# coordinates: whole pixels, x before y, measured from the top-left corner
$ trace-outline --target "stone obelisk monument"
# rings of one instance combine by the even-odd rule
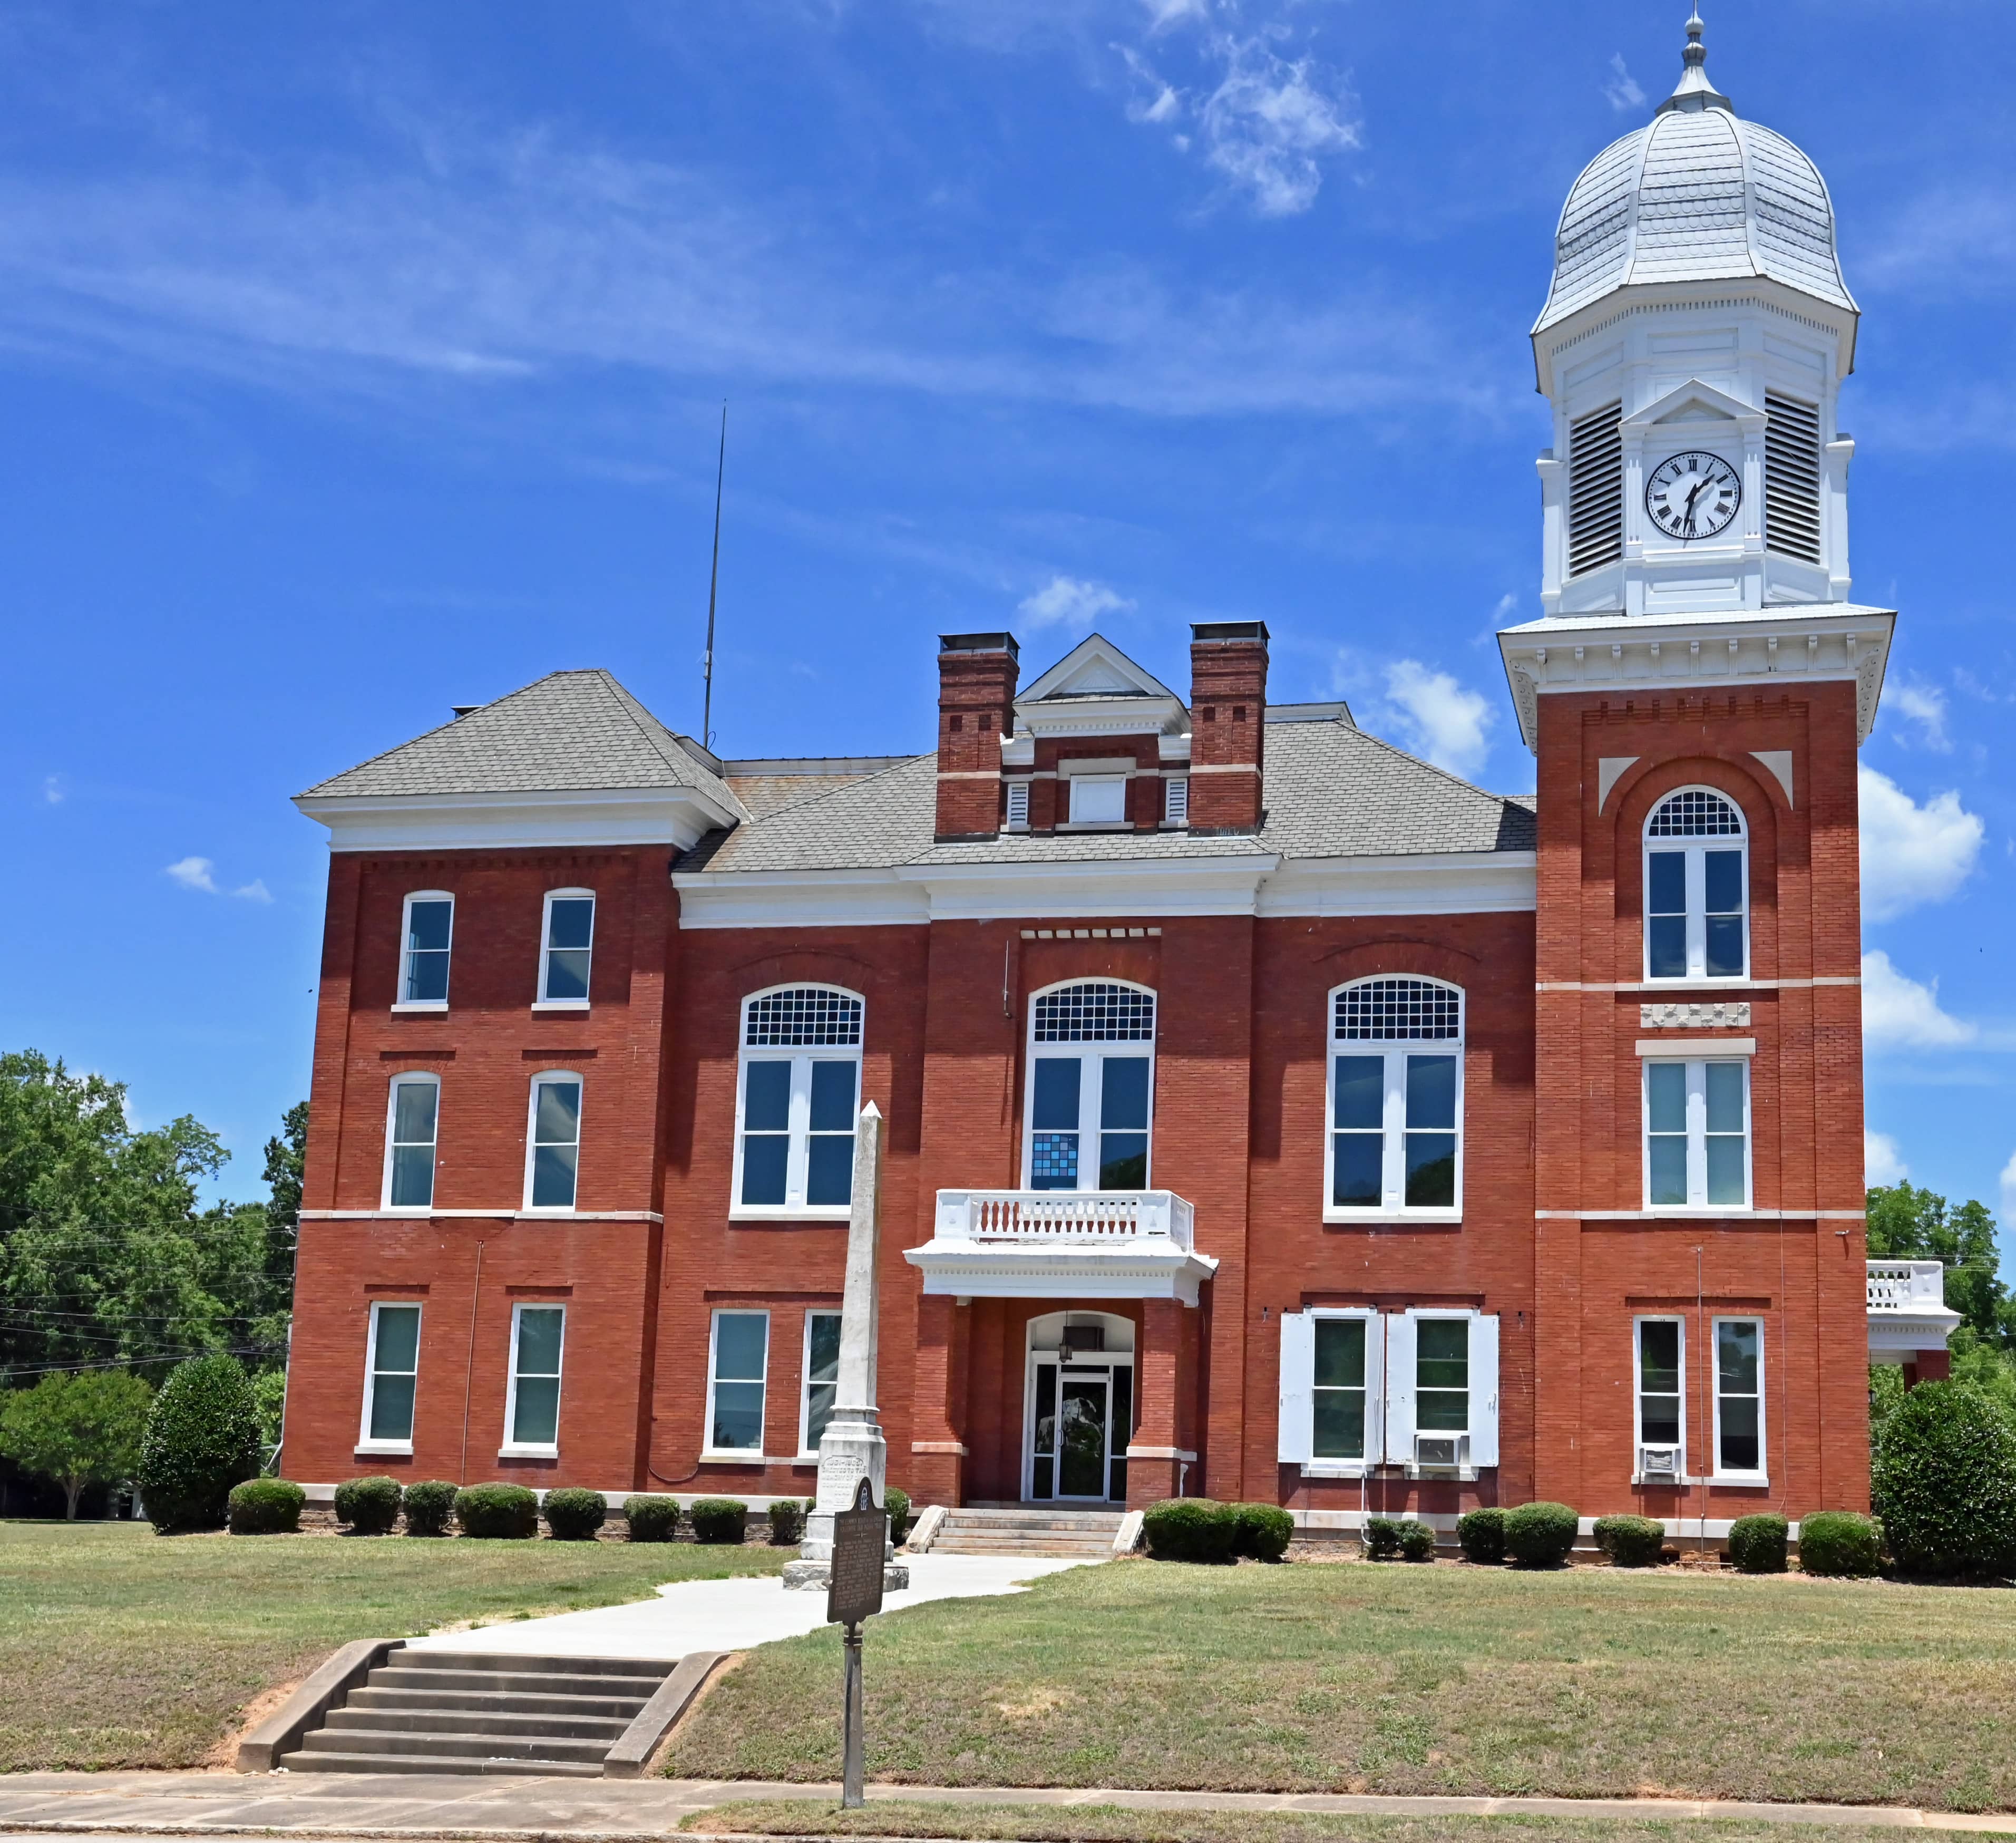
[[[879,1212],[884,1121],[872,1100],[861,1110],[857,1125],[835,1405],[819,1444],[816,1496],[797,1560],[786,1567],[783,1579],[786,1588],[825,1587],[830,1578],[835,1512],[851,1509],[860,1480],[869,1479],[877,1504],[884,1502],[887,1452],[876,1401],[878,1319]],[[884,1591],[908,1587],[908,1570],[893,1560],[893,1546],[884,1558]]]

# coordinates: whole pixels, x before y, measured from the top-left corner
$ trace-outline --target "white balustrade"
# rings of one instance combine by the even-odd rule
[[[1906,1261],[1869,1259],[1867,1262],[1867,1308],[1872,1312],[1912,1312],[1944,1307],[1942,1264],[1937,1261]]]
[[[1086,1192],[1018,1190],[943,1191],[938,1192],[936,1235],[942,1241],[1104,1243],[1159,1240],[1186,1253],[1193,1248],[1193,1210],[1188,1200],[1167,1191],[1153,1190]]]

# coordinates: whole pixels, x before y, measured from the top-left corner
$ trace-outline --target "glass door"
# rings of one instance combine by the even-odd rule
[[[1031,1499],[1125,1502],[1126,1494],[1126,1450],[1132,1432],[1133,1373],[1130,1365],[1114,1364],[1109,1366],[1062,1365],[1054,1354],[1037,1354],[1034,1360],[1031,1408],[1028,1495]]]
[[[1058,1451],[1058,1497],[1104,1500],[1107,1488],[1106,1471],[1110,1387],[1108,1372],[1067,1369],[1062,1372],[1057,1439]]]

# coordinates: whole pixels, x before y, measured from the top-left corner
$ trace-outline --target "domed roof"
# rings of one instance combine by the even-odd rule
[[[1851,313],[1858,311],[1838,266],[1831,201],[1816,167],[1795,145],[1770,129],[1738,119],[1729,100],[1708,81],[1698,14],[1690,21],[1683,76],[1651,122],[1611,144],[1588,165],[1573,186],[1558,224],[1555,269],[1548,301],[1533,330],[1536,334],[1607,294],[1628,286],[1766,276]]]

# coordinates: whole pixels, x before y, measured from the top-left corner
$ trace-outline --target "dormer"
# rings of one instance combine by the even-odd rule
[[[1189,713],[1179,698],[1103,637],[1093,633],[1031,683],[1014,701],[1017,745],[1040,738],[1055,739],[1114,736],[1183,736],[1189,731]]]

